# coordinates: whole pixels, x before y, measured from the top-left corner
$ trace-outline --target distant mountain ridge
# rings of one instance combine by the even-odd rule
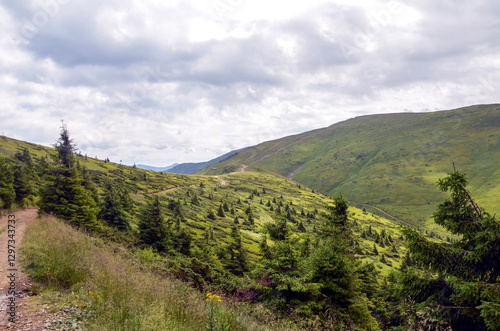
[[[235,150],[213,159],[205,162],[193,163],[183,163],[176,165],[176,166],[166,170],[164,172],[180,174],[193,174],[197,172],[212,166],[229,158],[245,150],[246,148]]]
[[[179,163],[175,163],[171,165],[164,167],[159,167],[151,166],[140,164],[136,165],[136,167],[147,170],[150,170],[160,172],[164,172],[178,165],[179,165]]]
[[[338,123],[328,127],[270,141],[249,148],[199,173],[210,175],[234,172],[243,165],[268,170],[330,195],[341,194],[351,202],[378,207],[400,219],[423,226],[431,217],[437,203],[443,200],[445,195],[436,189],[437,180],[453,170],[453,164],[461,171],[468,173],[471,193],[477,198],[478,203],[491,212],[500,212],[500,115],[500,104],[471,106],[453,110],[422,113],[401,113],[361,116]]]

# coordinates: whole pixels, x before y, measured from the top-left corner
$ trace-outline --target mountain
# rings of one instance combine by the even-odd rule
[[[172,164],[172,165],[164,167],[157,167],[145,165],[139,164],[138,163],[137,167],[142,169],[155,171],[160,172],[164,172],[173,168],[178,165],[180,164],[176,163]]]
[[[454,164],[458,170],[467,173],[470,183],[469,187],[479,204],[492,212],[500,212],[500,168],[500,104],[472,106],[453,110],[424,113],[405,113],[361,116],[323,128],[263,143],[249,148],[201,172],[208,175],[234,172],[243,166],[268,170],[330,195],[341,194],[354,205],[377,208],[397,218],[423,227],[430,219],[437,203],[444,199],[445,195],[436,189],[437,180],[453,170]]]
[[[164,170],[164,172],[182,174],[195,174],[195,173],[225,160],[226,159],[231,157],[246,149],[247,148],[235,150],[213,159],[209,161],[196,163],[183,163],[179,164],[173,168]]]

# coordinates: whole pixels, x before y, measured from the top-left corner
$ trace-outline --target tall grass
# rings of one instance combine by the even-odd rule
[[[65,292],[66,300],[86,313],[79,316],[86,316],[83,326],[85,330],[204,330],[209,317],[209,308],[203,294],[180,281],[160,276],[150,271],[144,264],[144,259],[136,259],[123,248],[104,243],[101,239],[89,236],[54,218],[45,216],[33,222],[26,231],[21,248],[21,261],[25,270],[43,290]],[[261,325],[244,310],[225,304],[220,307],[229,317],[230,330],[269,330],[271,325]],[[281,326],[272,329],[283,330],[288,328]]]

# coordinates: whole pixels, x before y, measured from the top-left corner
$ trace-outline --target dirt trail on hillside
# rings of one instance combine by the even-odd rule
[[[9,215],[0,217],[0,319],[0,330],[37,330],[30,325],[27,329],[25,324],[23,325],[18,324],[20,318],[19,314],[23,299],[26,295],[23,291],[30,283],[26,275],[21,272],[21,266],[19,262],[19,247],[26,228],[37,216],[37,209],[26,209],[11,213],[10,215],[15,215],[15,222],[9,222]],[[15,324],[8,321],[9,316],[7,312],[15,311]],[[13,291],[15,294],[15,309],[8,306],[13,297]],[[13,251],[9,252],[9,243]]]
[[[193,187],[193,185],[189,186],[174,187],[166,190],[160,191],[153,193],[151,194],[158,195],[163,194],[176,190],[184,188]]]
[[[226,180],[223,179],[218,176],[214,176],[214,178],[216,178],[221,181],[221,185],[224,186],[227,184]]]

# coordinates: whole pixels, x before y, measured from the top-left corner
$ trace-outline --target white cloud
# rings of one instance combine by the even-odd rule
[[[45,0],[3,3],[0,7],[0,131],[9,136],[34,142],[51,143],[57,139],[61,119],[65,120],[80,148],[90,156],[161,166],[169,163],[207,160],[228,151],[290,134],[325,126],[360,114],[445,109],[480,103],[498,103],[500,83],[500,68],[498,34],[500,4],[490,0],[458,3],[427,1],[405,3],[393,1],[275,1],[217,0],[204,2],[194,1],[150,1]]]

